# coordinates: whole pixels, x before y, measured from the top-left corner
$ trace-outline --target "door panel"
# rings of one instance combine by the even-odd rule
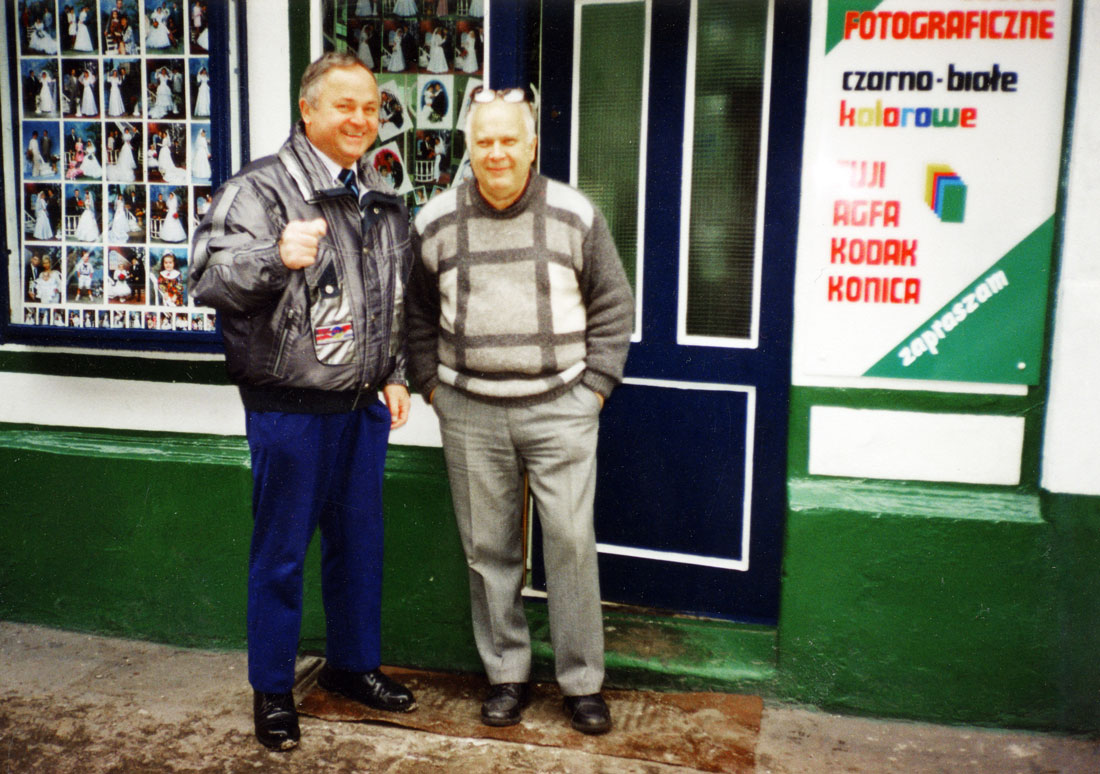
[[[714,385],[630,380],[616,391],[601,418],[603,438],[598,450],[599,484],[595,509],[600,515],[624,511],[630,518],[600,520],[600,552],[680,564],[696,564],[743,570],[748,509],[729,506],[743,502],[751,484],[744,440],[751,435],[754,394],[751,389]],[[672,513],[667,510],[669,503],[677,504]],[[651,571],[670,569],[651,567]]]
[[[777,616],[785,484],[793,267],[808,31],[808,4],[760,0],[596,1],[573,3],[546,2],[542,10],[540,171],[579,186],[620,226],[614,235],[635,282],[638,321],[626,369],[626,382],[612,395],[601,417],[595,516],[604,600],[756,622],[773,622]],[[544,588],[536,529],[531,578],[534,589]]]

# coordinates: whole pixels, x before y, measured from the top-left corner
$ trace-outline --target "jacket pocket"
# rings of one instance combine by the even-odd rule
[[[290,306],[283,324],[279,330],[270,371],[274,375],[281,376],[284,368],[288,340],[298,325],[298,310]]]
[[[338,253],[330,249],[323,249],[319,252],[317,262],[304,270],[309,301],[309,322],[316,358],[322,364],[335,366],[352,364],[357,361],[356,334],[351,294],[348,290],[343,264]]]

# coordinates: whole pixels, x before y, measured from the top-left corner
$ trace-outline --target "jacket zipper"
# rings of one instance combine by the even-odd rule
[[[292,327],[296,325],[297,311],[292,307],[288,312],[286,324],[284,326],[281,333],[279,346],[273,372],[280,375],[280,368],[282,363],[288,336]]]

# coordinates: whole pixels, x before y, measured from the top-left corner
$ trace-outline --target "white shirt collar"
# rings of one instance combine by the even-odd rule
[[[333,183],[338,186],[342,186],[343,184],[339,177],[344,168],[332,159],[315,145],[306,137],[307,141],[328,172]],[[356,172],[358,181],[357,169]]]

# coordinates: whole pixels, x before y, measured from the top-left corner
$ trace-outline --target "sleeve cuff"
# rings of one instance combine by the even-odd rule
[[[582,384],[603,396],[606,400],[618,383],[612,378],[598,372],[590,370],[586,370],[581,379]]]

